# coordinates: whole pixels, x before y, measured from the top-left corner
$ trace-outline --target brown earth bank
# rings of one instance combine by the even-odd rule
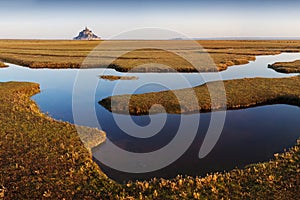
[[[300,73],[300,60],[295,60],[297,61],[289,62],[277,62],[268,66],[268,67],[273,69],[278,72],[285,73]]]
[[[133,115],[142,115],[149,114],[149,110],[151,109],[151,113],[156,113],[165,112],[158,106],[152,106],[155,105],[162,105],[167,113],[173,114],[201,112],[208,112],[212,110],[236,109],[256,106],[260,105],[282,103],[296,105],[300,106],[300,76],[288,78],[255,78],[231,80],[220,82],[211,82],[203,85],[185,89],[169,91],[155,92],[142,94],[128,95],[119,95],[106,98],[100,101],[99,103],[110,111],[117,113],[129,113]]]
[[[49,41],[45,40],[0,40],[0,59],[6,62],[34,68],[91,68],[108,67],[123,72],[133,71],[140,72],[172,72],[176,71],[183,72],[197,72],[218,71],[225,70],[229,66],[244,64],[254,60],[257,55],[269,55],[278,54],[282,52],[300,52],[300,41],[281,40],[277,40],[264,41],[260,40],[254,41],[241,40],[237,41],[229,40],[196,41],[191,43],[190,41],[105,41],[105,44],[109,43],[108,48],[96,47],[104,43],[104,41],[57,41],[53,40]],[[175,52],[188,55],[192,59],[196,59],[203,58],[200,64],[196,66],[191,65],[190,60],[186,60],[172,52]],[[140,45],[141,49],[136,50],[117,56],[120,51],[130,50],[129,46]],[[144,47],[156,45],[160,46],[164,46],[165,50],[160,49],[142,48]],[[157,65],[158,64],[169,66],[168,68]],[[143,66],[150,63],[153,65]],[[110,60],[116,56],[116,59]]]
[[[0,199],[223,199],[299,199],[300,179],[300,140],[295,146],[285,153],[275,155],[274,159],[268,162],[255,164],[248,166],[244,169],[237,169],[227,172],[210,174],[205,177],[191,177],[181,176],[168,180],[155,178],[149,181],[134,181],[121,184],[115,182],[106,177],[91,159],[91,155],[84,145],[90,148],[103,142],[105,136],[103,132],[85,127],[77,127],[68,123],[54,120],[40,112],[37,106],[29,97],[39,92],[39,85],[34,83],[8,82],[0,84],[0,175]],[[87,133],[79,137],[78,131]]]

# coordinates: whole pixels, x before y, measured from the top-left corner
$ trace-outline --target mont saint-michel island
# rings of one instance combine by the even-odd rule
[[[101,38],[94,34],[91,30],[86,27],[85,28],[85,29],[78,33],[80,34],[72,39],[74,40],[101,40]]]

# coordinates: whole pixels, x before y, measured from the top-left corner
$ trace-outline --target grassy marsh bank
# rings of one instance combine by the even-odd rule
[[[241,170],[237,169],[226,173],[217,173],[201,177],[178,177],[169,180],[161,179],[154,179],[150,181],[134,181],[123,184],[119,184],[107,178],[100,170],[91,159],[91,155],[81,142],[74,125],[68,123],[56,121],[40,113],[39,109],[29,97],[39,92],[39,85],[32,83],[9,82],[0,84],[0,145],[0,198],[11,199],[40,199],[44,198],[55,199],[170,199],[212,199],[229,198],[238,199],[261,198],[276,198],[295,199],[299,198],[300,180],[299,174],[300,156],[300,141],[288,152],[281,154],[276,154],[275,159],[269,162],[251,165]],[[84,138],[88,137],[96,130],[90,130]],[[90,147],[95,145],[90,143]]]
[[[242,169],[236,169],[229,172],[217,173],[211,174],[204,177],[183,177],[179,176],[171,180],[159,179],[154,179],[148,182],[133,182],[126,185],[128,189],[132,192],[131,195],[136,197],[140,194],[150,197],[149,199],[296,199],[300,198],[299,189],[300,191],[300,140],[298,140],[297,145],[289,150],[289,151],[282,154],[275,154],[275,158],[269,162],[250,165],[241,170]]]
[[[109,185],[110,181],[106,177],[92,160],[91,155],[85,147],[78,136],[76,127],[68,123],[56,121],[40,113],[37,106],[29,97],[39,92],[39,84],[29,83],[7,82],[9,83],[0,83],[0,144],[0,191],[6,199],[41,199],[43,198],[60,199],[64,198],[69,199],[73,197],[81,198],[88,197],[98,197],[104,194],[98,189],[102,187],[106,184]],[[96,138],[92,135],[99,134],[98,141],[93,144],[87,143],[87,146],[91,147],[104,141],[105,137],[105,133],[92,129],[80,127],[89,134],[87,137]]]
[[[132,95],[119,95],[103,99],[99,103],[110,111],[117,113],[124,113],[128,112],[133,115],[139,115],[148,114],[150,109],[152,105],[159,104],[163,106],[167,113],[176,114],[182,113],[205,112],[211,111],[211,99],[208,86],[217,91],[222,91],[222,84],[218,84],[218,82],[211,82],[209,83],[191,88],[172,91],[166,91]],[[221,109],[227,107],[227,109],[235,109],[251,107],[259,105],[281,103],[296,105],[300,106],[300,76],[288,78],[275,78],[271,79],[267,78],[253,78],[224,81],[224,85],[226,93],[226,105],[222,98],[222,93],[215,96],[213,109]],[[194,91],[199,105],[191,103],[195,97],[195,96],[189,95]],[[151,109],[151,113],[160,112],[162,111],[160,110]],[[180,96],[181,106],[179,102],[176,96]]]
[[[12,63],[33,68],[80,68],[83,61],[89,55],[89,63],[82,67],[104,67],[109,58],[120,50],[120,46],[122,46],[121,50],[126,50],[133,43],[141,43],[145,46],[151,45],[156,43],[163,44],[170,50],[180,51],[183,53],[191,52],[198,55],[207,52],[213,60],[216,65],[217,69],[208,62],[203,61],[203,66],[200,66],[196,69],[189,63],[175,55],[168,52],[156,49],[140,49],[123,55],[113,62],[110,67],[122,72],[130,71],[136,66],[151,63],[157,63],[167,65],[176,70],[182,72],[208,71],[225,70],[228,66],[245,64],[252,60],[255,60],[255,56],[260,55],[267,55],[278,54],[282,52],[300,52],[300,41],[208,41],[196,41],[206,50],[191,49],[186,41],[110,41],[110,49],[102,50],[95,50],[90,56],[89,53],[103,41],[58,41],[36,40],[0,40],[0,59],[6,62]],[[141,72],[167,72],[171,70],[150,65],[145,68],[134,69]]]
[[[268,67],[273,69],[278,72],[285,73],[300,73],[300,60],[295,60],[297,61],[289,62],[277,62],[268,66]]]

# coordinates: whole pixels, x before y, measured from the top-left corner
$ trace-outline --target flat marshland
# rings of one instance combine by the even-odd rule
[[[40,199],[44,198],[57,199],[231,199],[262,199],[266,198],[275,199],[299,199],[300,183],[300,140],[291,149],[281,154],[275,154],[273,159],[268,162],[254,164],[241,169],[237,169],[227,172],[209,174],[204,177],[194,177],[178,176],[171,180],[159,179],[154,179],[147,181],[133,181],[122,183],[118,183],[108,178],[92,160],[90,150],[105,141],[105,132],[85,127],[77,127],[69,123],[57,121],[41,113],[38,107],[30,97],[40,92],[39,85],[35,83],[15,82],[8,82],[0,84],[0,199]],[[116,48],[111,48],[104,52],[97,52],[97,46],[103,41],[54,41],[22,40],[0,40],[0,60],[33,68],[79,68],[91,50],[95,48],[96,53],[91,54],[90,63],[83,67],[100,67],[105,65],[105,59],[118,50],[120,42],[125,48],[131,41],[117,41]],[[226,106],[233,109],[272,103],[283,103],[295,105],[300,105],[300,76],[288,78],[269,79],[265,78],[255,78],[225,81],[224,86],[226,90],[227,102]],[[300,52],[300,41],[198,41],[206,50],[198,53],[208,52],[219,70],[224,70],[229,66],[246,63],[255,59],[255,55],[271,55],[283,52]],[[129,110],[133,114],[147,114],[152,104],[162,104],[168,113],[183,113],[174,96],[173,91],[157,92],[129,96],[123,95],[104,99],[101,103],[114,112],[122,112],[125,100],[130,100]],[[165,64],[180,72],[191,72],[195,71],[191,64],[167,51],[154,49],[142,49],[122,55],[109,66],[120,71],[128,71],[139,65],[151,62]],[[206,84],[192,88],[177,90],[184,98],[186,112],[199,111],[199,106],[189,105],[189,96],[185,95],[187,90],[194,90],[202,112],[210,110],[210,98]],[[282,63],[273,65],[285,68],[287,73],[293,65],[293,72],[299,72],[298,60],[294,63]],[[185,41],[164,41],[170,49],[178,48]],[[216,71],[215,67],[205,63],[196,70],[203,71]],[[166,68],[140,68],[141,71],[164,72]],[[77,129],[84,130],[84,135],[79,136]],[[221,108],[225,104],[214,105]],[[183,47],[182,51],[189,51]],[[207,84],[217,84],[213,82]]]
[[[282,52],[300,52],[300,41],[217,41],[197,41],[198,46],[193,44],[191,49],[191,42],[183,41],[105,41],[105,46],[102,48],[97,47],[104,41],[63,41],[25,40],[0,40],[0,60],[7,62],[29,67],[34,68],[69,68],[92,67],[110,67],[123,72],[133,70],[144,72],[162,72],[175,70],[181,72],[199,72],[224,70],[229,66],[242,64],[246,64],[250,61],[255,60],[255,56],[260,55],[269,55],[278,54]],[[193,67],[190,63],[168,51],[177,51],[182,53],[199,54],[203,53],[203,58],[207,59],[206,52],[211,57],[215,65],[212,65],[210,61],[203,60],[201,66]],[[144,48],[129,52],[117,57],[113,63],[106,63],[109,59],[120,51],[125,51],[134,45],[139,45]],[[137,66],[148,63],[159,63],[169,66],[171,69],[152,67],[133,69]],[[146,48],[148,46],[157,46],[166,46],[166,50]],[[84,63],[87,56],[89,56],[88,62]]]

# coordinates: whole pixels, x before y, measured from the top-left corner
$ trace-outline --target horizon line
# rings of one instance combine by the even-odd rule
[[[109,38],[102,38],[98,41],[119,41],[124,40],[131,41],[129,40],[140,41],[147,41],[147,40],[151,41],[151,40],[155,41],[174,40],[183,40],[181,41],[188,40],[300,40],[300,37],[278,37],[270,36],[272,37],[258,36],[249,36],[251,37],[243,36],[233,36],[225,37],[209,37],[189,38],[168,38],[164,39],[138,38],[121,38],[117,39]],[[55,41],[56,40],[67,41],[71,41],[74,39],[46,38],[34,38],[36,39],[30,38],[23,38],[25,39],[17,38],[0,38],[0,40],[47,40],[51,41],[51,40]],[[92,40],[76,40],[79,41],[94,41]]]

